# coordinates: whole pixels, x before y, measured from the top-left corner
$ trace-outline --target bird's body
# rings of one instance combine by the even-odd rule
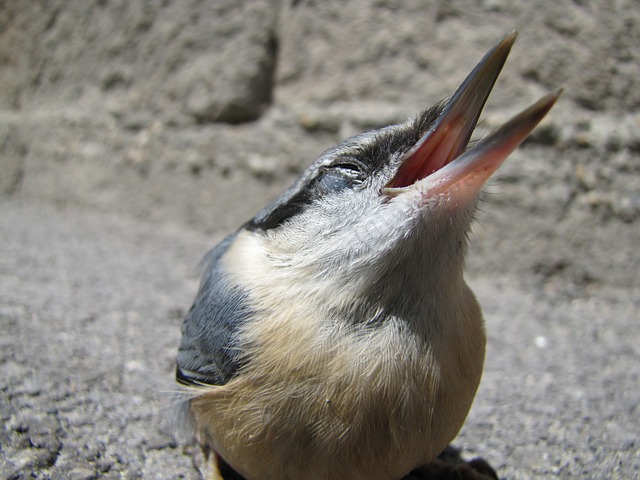
[[[397,299],[380,298],[379,304],[368,304],[377,282],[340,286],[338,295],[328,295],[343,279],[320,274],[314,265],[301,265],[298,276],[272,274],[279,269],[267,263],[282,261],[253,235],[240,233],[223,258],[223,262],[247,262],[245,270],[235,272],[232,279],[255,293],[253,308],[266,311],[259,321],[247,321],[239,335],[249,361],[239,377],[192,400],[192,411],[197,423],[208,424],[207,439],[223,458],[233,458],[233,466],[240,472],[251,472],[250,465],[258,463],[264,466],[260,479],[384,479],[397,478],[439,454],[458,431],[467,413],[480,378],[484,354],[484,335],[479,308],[472,294],[463,282],[446,287],[460,290],[460,297],[446,304],[437,298],[421,298],[401,312],[388,311]],[[452,321],[434,329],[429,321],[434,308]],[[302,275],[312,276],[315,291],[300,291]],[[358,319],[339,311],[354,307],[360,302]],[[471,357],[470,369],[459,359]],[[274,455],[286,458],[286,462],[273,462]],[[386,290],[378,295],[402,295]],[[403,272],[381,272],[395,277]],[[398,277],[393,283],[403,285]]]
[[[325,152],[284,195],[214,249],[208,258],[200,291],[183,327],[183,339],[178,355],[177,377],[194,394],[188,406],[198,439],[248,480],[396,480],[436,457],[457,434],[469,410],[481,377],[485,348],[485,334],[481,310],[462,276],[469,229],[481,185],[551,107],[556,96],[546,97],[467,153],[463,153],[482,107],[516,35],[505,38],[487,55],[448,103],[427,110],[413,121],[352,137]]]

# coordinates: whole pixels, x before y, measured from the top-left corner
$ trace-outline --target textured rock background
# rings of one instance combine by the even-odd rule
[[[403,120],[451,93],[486,50],[503,34],[516,28],[521,33],[486,109],[480,135],[550,90],[565,87],[563,98],[528,142],[503,166],[489,186],[475,234],[468,271],[487,314],[490,339],[486,374],[473,411],[459,441],[469,453],[485,455],[506,477],[630,478],[640,463],[638,438],[639,361],[640,167],[640,13],[635,0],[429,1],[360,0],[339,1],[32,1],[0,0],[0,204],[1,394],[0,473],[9,478],[82,478],[105,477],[192,478],[191,462],[168,427],[153,422],[168,415],[154,391],[171,391],[171,369],[182,311],[188,307],[197,283],[191,269],[214,239],[243,222],[288,185],[322,150],[351,133]]]

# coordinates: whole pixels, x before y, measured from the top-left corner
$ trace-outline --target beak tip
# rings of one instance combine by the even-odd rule
[[[551,92],[550,95],[554,97],[555,101],[556,100],[563,94],[565,88],[561,87]]]
[[[518,37],[519,33],[517,30],[512,30],[512,31],[506,34],[505,34],[504,38],[505,40],[509,39],[511,43],[515,42],[516,38]]]
[[[499,40],[493,50],[502,50],[506,51],[505,56],[506,58],[506,52],[509,52],[516,40],[518,36],[518,31],[514,30],[506,34]]]
[[[543,97],[534,104],[542,107],[540,109],[541,113],[541,118],[552,108],[562,94],[565,88],[559,88],[550,92]]]

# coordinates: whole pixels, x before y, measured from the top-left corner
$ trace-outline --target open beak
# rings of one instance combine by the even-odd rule
[[[561,94],[561,90],[550,93],[511,119],[491,134],[478,142],[470,149],[465,151],[482,109],[504,64],[517,35],[515,31],[500,40],[484,57],[472,71],[448,102],[440,115],[431,127],[405,155],[396,175],[382,192],[386,196],[392,197],[417,187],[427,197],[449,191],[453,185],[461,186],[462,191],[475,196],[485,182],[500,165],[518,146],[543,118]]]

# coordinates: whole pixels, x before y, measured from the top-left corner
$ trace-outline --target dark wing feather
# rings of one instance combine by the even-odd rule
[[[230,284],[220,261],[236,236],[234,235],[228,237],[208,253],[204,260],[204,270],[201,285],[195,300],[183,323],[181,344],[177,356],[176,380],[183,385],[224,385],[234,376],[242,364],[238,334],[240,328],[252,314],[247,301],[247,292],[238,286]]]

